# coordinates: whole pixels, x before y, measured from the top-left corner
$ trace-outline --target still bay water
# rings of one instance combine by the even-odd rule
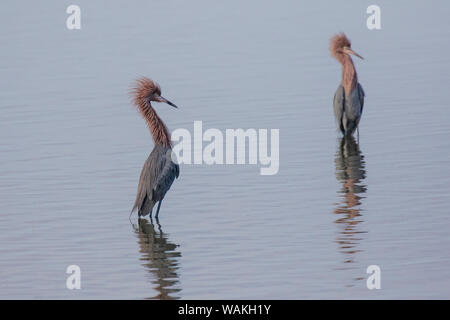
[[[444,1],[380,1],[382,30],[371,30],[366,27],[368,1],[322,2],[300,1],[229,1],[220,3],[207,1],[80,1],[82,30],[66,30],[66,8],[70,3],[55,1],[41,2],[5,1],[0,12],[0,155],[0,299],[52,299],[381,299],[450,298],[450,171],[450,113],[449,109],[450,57],[450,5]],[[178,105],[178,110],[159,104],[154,106],[171,131],[181,127],[192,131],[194,121],[202,120],[204,128],[280,129],[280,168],[277,175],[261,176],[257,165],[182,165],[180,178],[175,181],[162,206],[159,221],[127,219],[135,198],[140,169],[154,145],[147,127],[131,103],[129,92],[135,78],[147,75],[160,83],[163,95]],[[338,31],[345,31],[352,41],[352,47],[366,59],[354,61],[366,94],[359,145],[354,139],[342,144],[335,127],[331,102],[342,73],[339,64],[329,56],[328,39]],[[81,290],[66,289],[66,267],[75,264],[81,267]],[[367,290],[368,265],[379,265],[382,277],[380,290]]]

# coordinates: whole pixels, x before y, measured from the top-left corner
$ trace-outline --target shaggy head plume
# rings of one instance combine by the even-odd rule
[[[156,112],[153,108],[150,102],[153,101],[159,101],[161,98],[161,88],[157,83],[150,79],[145,77],[142,77],[136,81],[136,86],[131,91],[134,103],[137,107],[142,116],[146,121],[154,140],[155,144],[161,144],[166,147],[171,146],[170,134],[167,128]]]
[[[341,54],[343,54],[343,48],[346,47],[350,48],[351,46],[351,42],[346,36],[344,33],[340,33],[333,36],[330,41],[330,47],[331,55],[335,57],[336,59]]]

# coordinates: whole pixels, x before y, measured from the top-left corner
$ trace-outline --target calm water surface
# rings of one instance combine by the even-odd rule
[[[223,3],[173,1],[160,2],[78,1],[82,11],[82,30],[69,32],[65,26],[67,3],[5,1],[0,12],[0,88],[0,298],[56,299],[154,299],[189,298],[193,299],[400,298],[450,298],[450,171],[450,118],[448,85],[450,81],[450,5],[446,2],[377,1],[382,9],[382,31],[369,31],[365,25],[367,1],[319,2],[228,1]],[[261,176],[257,165],[224,166],[181,165],[181,175],[165,198],[159,221],[128,221],[141,168],[153,146],[147,127],[130,102],[129,90],[135,78],[144,75],[158,80],[165,96],[181,107],[178,111],[161,104],[155,107],[170,129],[185,128],[193,131],[193,122],[201,119],[205,128],[280,128],[280,171],[275,176]],[[352,47],[367,59],[354,61],[367,95],[358,144],[353,140],[343,144],[335,129],[331,99],[340,80],[340,66],[329,56],[328,41],[333,32],[345,31],[352,40]],[[82,290],[66,290],[66,267],[76,263],[82,271]],[[366,267],[375,264],[382,270],[381,290],[366,289]]]

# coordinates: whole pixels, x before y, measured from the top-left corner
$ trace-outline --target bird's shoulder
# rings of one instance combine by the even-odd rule
[[[156,145],[154,149],[150,155],[148,161],[153,164],[149,165],[154,169],[154,173],[153,177],[157,179],[157,180],[161,178],[161,175],[167,175],[173,172],[178,179],[179,173],[179,165],[177,164],[177,160],[173,154],[172,149],[168,147],[160,145]]]

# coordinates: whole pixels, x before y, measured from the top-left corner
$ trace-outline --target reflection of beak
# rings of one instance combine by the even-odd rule
[[[179,108],[177,106],[168,100],[161,96],[160,95],[157,99],[158,102],[162,102],[166,103],[171,106],[175,108]]]
[[[363,60],[364,60],[364,58],[354,51],[352,49],[348,48],[344,50],[346,51],[345,52],[349,54],[351,54]]]

